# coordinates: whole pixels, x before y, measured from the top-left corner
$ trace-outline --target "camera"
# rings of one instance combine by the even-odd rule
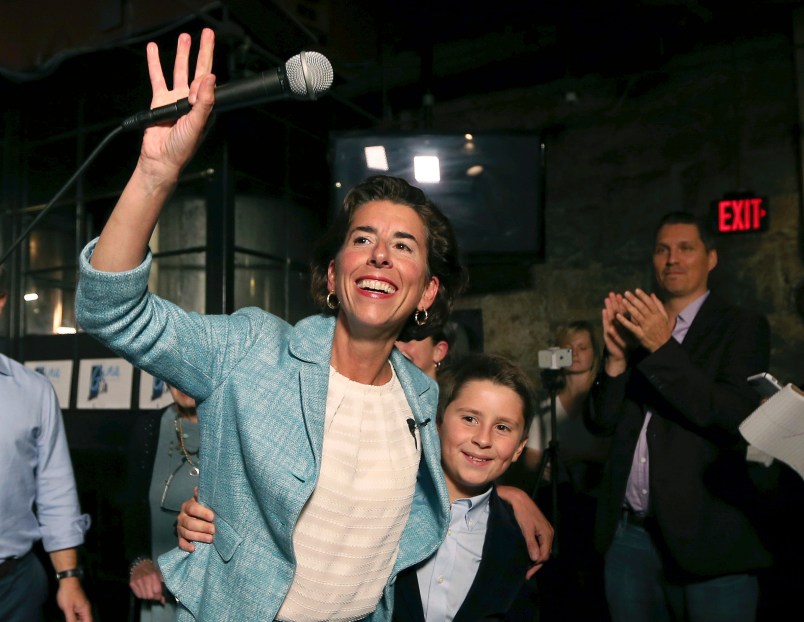
[[[568,367],[572,365],[572,352],[571,348],[566,348],[552,347],[538,352],[538,364],[541,369],[552,369],[556,370]]]

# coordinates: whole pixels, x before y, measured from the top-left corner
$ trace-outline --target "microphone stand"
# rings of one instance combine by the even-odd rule
[[[333,78],[333,71],[329,60],[319,52],[303,52],[287,61],[284,67],[278,67],[274,72],[268,71],[255,78],[243,80],[218,87],[216,92],[219,99],[215,112],[222,111],[269,101],[290,94],[296,97],[314,100],[330,88]],[[160,122],[177,119],[192,109],[185,97],[173,103],[138,113],[125,119],[105,137],[85,161],[0,258],[0,267],[46,215],[55,204],[115,136],[124,131],[142,129]],[[293,79],[304,81],[304,90]],[[294,74],[290,79],[288,73]]]
[[[101,142],[87,158],[84,162],[53,197],[37,216],[14,242],[10,246],[0,259],[0,267],[7,259],[28,235],[45,216],[61,197],[72,185],[79,177],[83,172],[96,158],[112,139],[125,129],[122,124],[111,131]]]
[[[548,465],[551,467],[549,472],[551,491],[551,521],[554,531],[554,537],[552,551],[552,558],[558,557],[559,551],[559,527],[558,494],[559,446],[557,427],[556,402],[558,390],[563,386],[564,375],[561,369],[547,368],[542,370],[541,375],[544,386],[548,389],[550,400],[550,422],[551,438],[543,453],[537,473],[536,483],[531,496],[534,501]]]

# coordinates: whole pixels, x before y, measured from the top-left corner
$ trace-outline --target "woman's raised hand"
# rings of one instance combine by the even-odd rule
[[[191,111],[174,122],[164,123],[147,128],[144,134],[139,165],[142,170],[158,184],[163,179],[170,183],[175,183],[181,170],[195,152],[200,142],[209,116],[213,108],[215,79],[211,72],[215,39],[212,29],[203,29],[196,61],[194,77],[190,83],[190,55],[192,44],[191,36],[185,33],[179,35],[172,79],[172,89],[168,88],[156,43],[152,42],[147,45],[147,61],[152,91],[151,108],[173,103],[186,97],[192,107]]]
[[[147,59],[152,91],[152,107],[170,104],[187,97],[192,109],[177,120],[148,127],[144,133],[140,155],[137,165],[104,228],[90,260],[94,268],[110,272],[120,272],[133,269],[142,262],[148,248],[148,244],[164,205],[174,191],[182,169],[197,150],[214,103],[215,78],[211,71],[215,37],[212,30],[204,29],[201,38],[194,79],[189,83],[189,63],[192,40],[188,34],[179,35],[173,73],[173,88],[168,90],[161,64],[157,45],[152,42],[147,45]]]

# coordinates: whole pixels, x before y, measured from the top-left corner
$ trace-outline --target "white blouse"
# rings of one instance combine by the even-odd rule
[[[297,568],[290,590],[277,616],[278,620],[301,622],[358,620],[370,614],[376,607],[397,557],[399,544],[412,504],[420,456],[419,436],[413,437],[407,421],[414,417],[392,366],[392,379],[383,386],[364,385],[350,380],[331,368],[330,374],[320,476],[313,494],[305,506],[295,529],[293,539]]]

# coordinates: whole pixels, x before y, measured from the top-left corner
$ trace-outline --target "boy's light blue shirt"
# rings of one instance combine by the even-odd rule
[[[481,561],[486,535],[490,509],[489,502],[491,487],[486,492],[471,498],[456,499],[451,505],[451,517],[447,536],[435,554],[417,569],[417,575],[421,596],[421,600],[427,622],[448,622],[452,620],[464,601],[473,583]]]

